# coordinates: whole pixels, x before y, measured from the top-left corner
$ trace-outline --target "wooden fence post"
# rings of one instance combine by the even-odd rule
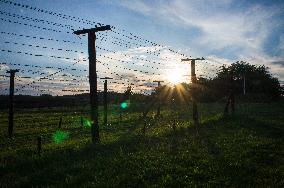
[[[9,119],[8,134],[9,138],[11,138],[13,133],[14,119],[14,81],[15,73],[20,71],[16,69],[17,70],[10,70],[6,72],[9,73],[10,73],[10,86],[9,103]]]
[[[61,116],[59,121],[58,128],[61,128],[62,122],[62,116]]]
[[[43,137],[39,136],[37,138],[37,153],[40,157],[41,154],[42,148],[42,138]]]

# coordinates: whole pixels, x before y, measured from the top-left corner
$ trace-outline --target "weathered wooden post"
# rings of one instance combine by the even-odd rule
[[[14,119],[14,81],[15,73],[20,71],[17,69],[12,69],[6,72],[9,73],[10,73],[10,84],[9,101],[9,119],[8,134],[9,138],[11,138],[13,133]]]
[[[84,125],[84,120],[82,116],[80,116],[80,122],[82,128]]]
[[[105,25],[107,26],[95,27],[97,28],[86,29],[74,31],[74,34],[78,35],[83,34],[88,34],[88,43],[89,63],[89,73],[90,93],[91,113],[91,121],[92,119],[91,125],[92,123],[91,128],[92,142],[94,143],[98,143],[100,138],[99,135],[98,113],[98,104],[97,87],[97,83],[96,62],[96,49],[95,44],[96,36],[96,32],[110,30],[110,25]]]
[[[61,116],[59,121],[58,128],[61,128],[62,122],[62,116]]]
[[[197,125],[198,125],[198,113],[196,97],[196,84],[197,80],[195,70],[195,61],[198,60],[206,60],[203,57],[201,58],[196,58],[194,59],[190,58],[180,60],[182,61],[191,61],[191,77],[192,89],[191,93],[192,97],[191,96],[192,100],[192,110],[193,114],[192,115],[194,124]]]
[[[42,147],[42,138],[43,137],[39,136],[37,138],[37,151],[38,155],[41,155]]]
[[[144,119],[143,132],[144,137],[146,133],[146,129],[147,123],[146,119]]]
[[[122,120],[122,109],[120,107],[119,112],[119,126],[121,124]]]
[[[161,92],[160,90],[161,88],[160,89],[161,85],[160,83],[165,81],[157,80],[152,82],[157,82],[158,84],[158,89],[157,87],[158,95],[158,104],[156,117],[159,117],[160,115],[161,101]]]
[[[174,118],[172,127],[174,132],[176,129],[176,119]]]
[[[104,83],[104,125],[107,126],[107,114],[108,116],[107,111],[108,104],[107,97],[107,80],[110,79],[114,79],[109,77],[103,77],[105,78],[100,78],[105,80]]]
[[[224,111],[224,115],[228,115],[229,113],[229,107],[231,107],[231,113],[234,114],[235,110],[235,103],[234,88],[234,79],[233,75],[230,75],[229,81],[228,92],[228,97],[226,105]]]

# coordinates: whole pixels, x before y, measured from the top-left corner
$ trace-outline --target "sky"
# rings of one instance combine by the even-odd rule
[[[113,26],[115,32],[107,31],[97,35],[97,58],[100,62],[97,67],[99,77],[110,76],[114,78],[110,83],[110,90],[124,91],[128,84],[132,83],[137,92],[144,92],[154,86],[153,81],[159,79],[171,83],[173,77],[177,77],[181,81],[188,82],[189,64],[181,63],[182,53],[189,57],[204,57],[206,61],[197,63],[197,75],[212,77],[217,71],[219,66],[223,64],[228,65],[237,61],[244,61],[258,65],[264,65],[270,68],[271,73],[281,81],[284,81],[284,1],[280,0],[249,0],[220,0],[216,1],[210,0],[147,0],[143,1],[111,0],[107,1],[99,0],[36,0],[14,1],[14,2],[51,11]],[[23,71],[18,73],[18,93],[38,94],[41,87],[46,92],[56,95],[73,94],[62,90],[88,90],[88,61],[87,36],[77,36],[72,33],[72,29],[95,27],[95,24],[88,24],[40,12],[16,5],[12,5],[1,0],[0,15],[1,32],[7,32],[0,34],[1,50],[7,51],[0,51],[0,62],[6,62],[6,64],[0,64],[0,74],[4,76],[7,69],[18,68]],[[7,93],[8,77],[0,77],[1,92]],[[143,38],[135,40],[124,37],[133,35]],[[7,34],[12,32],[18,35],[35,36],[39,38],[26,37]],[[59,42],[42,39],[38,37],[59,39]],[[16,53],[19,51],[32,53],[33,55],[22,54]],[[54,58],[49,56],[66,57],[73,59]],[[157,46],[143,40],[151,41],[161,46]],[[102,89],[102,80],[99,80],[99,89]],[[62,51],[54,49],[67,49],[73,52]],[[37,57],[33,54],[42,54],[44,57]],[[41,28],[49,28],[57,31],[46,30]],[[179,52],[173,54],[169,49]],[[29,22],[32,26],[22,25]],[[74,65],[74,59],[80,61]],[[40,66],[40,69],[31,66],[36,65]],[[44,75],[50,79],[41,79]],[[57,71],[66,68],[58,74]],[[32,78],[20,78],[30,76]],[[7,20],[16,21],[11,23]],[[67,40],[72,42],[62,42]]]

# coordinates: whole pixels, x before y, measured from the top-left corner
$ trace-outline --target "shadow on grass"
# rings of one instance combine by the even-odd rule
[[[276,124],[270,124],[248,116],[234,115],[235,116],[222,117],[204,122],[200,128],[198,137],[200,138],[200,142],[208,149],[208,152],[214,160],[219,175],[226,177],[229,182],[229,186],[233,186],[237,185],[242,187],[251,186],[259,186],[264,187],[268,186],[279,187],[283,186],[282,176],[280,172],[282,167],[278,167],[280,163],[283,167],[283,157],[282,153],[283,149],[282,145],[284,136],[283,133],[283,128]]]
[[[0,186],[24,187],[39,186],[67,186],[80,187],[84,186],[111,187],[143,187],[151,185],[172,187],[178,185],[182,187],[189,186],[222,186],[273,185],[281,178],[277,173],[277,168],[273,173],[265,172],[257,173],[257,167],[260,159],[253,157],[254,148],[246,147],[250,151],[242,153],[242,143],[235,142],[230,136],[241,129],[246,129],[260,137],[267,136],[271,137],[280,136],[279,129],[250,118],[242,119],[238,116],[224,118],[220,116],[215,117],[203,122],[197,130],[193,127],[177,129],[158,136],[145,136],[129,133],[137,131],[140,127],[139,122],[128,122],[130,131],[120,135],[119,139],[113,142],[103,142],[100,144],[94,145],[88,142],[78,146],[74,143],[71,147],[51,151],[43,153],[42,157],[34,156],[29,156],[25,154],[20,154],[13,160],[2,159],[0,169],[0,175],[2,175]],[[273,178],[270,180],[260,181],[264,177]],[[249,157],[250,161],[242,161],[243,157]]]

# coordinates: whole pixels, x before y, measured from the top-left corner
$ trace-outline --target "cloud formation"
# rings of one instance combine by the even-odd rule
[[[279,78],[283,80],[284,76],[278,73],[284,72],[284,68],[272,62],[284,62],[284,37],[283,33],[284,25],[282,19],[284,19],[284,3],[277,3],[265,4],[261,2],[257,3],[249,2],[243,2],[231,0],[210,1],[210,0],[191,1],[185,0],[174,0],[172,1],[156,1],[152,2],[144,1],[118,1],[119,5],[144,15],[154,20],[188,30],[190,33],[193,29],[197,33],[191,37],[189,46],[193,56],[202,56],[215,57],[215,59],[222,59],[226,62],[234,62],[238,60],[250,60],[250,63],[263,64],[267,66],[271,66],[271,71],[276,74]],[[279,40],[270,40],[274,37]],[[267,48],[273,48],[273,50],[267,50]]]

